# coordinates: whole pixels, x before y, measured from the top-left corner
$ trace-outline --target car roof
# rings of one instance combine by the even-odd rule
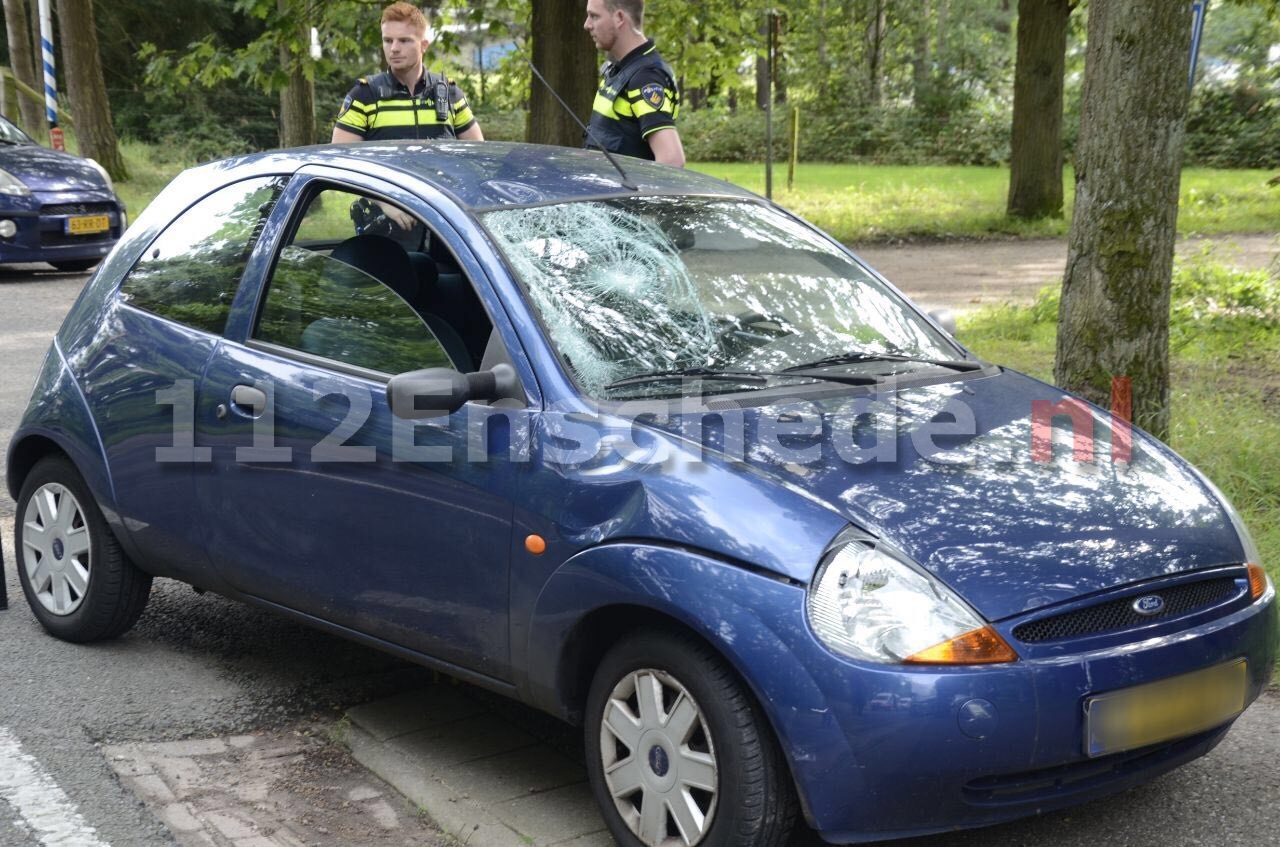
[[[195,168],[257,172],[283,166],[291,170],[309,164],[343,166],[363,172],[398,171],[421,181],[452,197],[459,205],[477,211],[503,207],[537,205],[575,200],[651,195],[690,195],[727,196],[758,199],[757,195],[726,182],[695,172],[628,157],[614,157],[627,177],[627,181],[600,151],[528,143],[402,140],[323,145],[279,150],[228,159]]]

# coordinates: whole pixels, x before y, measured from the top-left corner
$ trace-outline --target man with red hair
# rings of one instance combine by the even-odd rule
[[[423,58],[429,45],[427,19],[418,8],[406,2],[395,2],[384,9],[381,21],[383,51],[389,70],[361,80],[346,96],[332,133],[332,143],[364,140],[457,138],[483,141],[483,134],[461,90],[443,75],[433,73],[425,68]]]

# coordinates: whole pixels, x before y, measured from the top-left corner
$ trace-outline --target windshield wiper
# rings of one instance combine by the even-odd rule
[[[699,367],[650,372],[623,378],[603,386],[607,390],[632,385],[686,378],[728,381],[758,385],[766,383],[770,377],[803,378],[854,385],[869,385],[878,382],[876,378],[863,375],[830,375],[799,373],[792,373],[790,368],[780,372],[768,371],[739,371]]]
[[[817,360],[788,367],[783,369],[784,373],[802,372],[812,369],[847,364],[884,361],[929,364],[964,372],[980,370],[984,367],[984,363],[965,360],[938,359],[897,354],[865,351],[852,351],[821,358]]]
[[[605,390],[639,384],[685,378],[693,378],[732,381],[756,384],[766,383],[768,375],[751,371],[737,371],[716,369],[698,366],[680,369],[665,370],[643,373],[619,379],[604,386]]]

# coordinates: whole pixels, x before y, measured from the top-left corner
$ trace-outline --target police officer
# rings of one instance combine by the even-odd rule
[[[422,59],[428,46],[426,18],[418,8],[406,2],[396,2],[384,9],[381,20],[383,51],[389,70],[359,81],[346,97],[332,132],[331,142],[415,138],[457,138],[483,141],[483,134],[462,91],[443,76],[427,71]]]
[[[642,31],[644,0],[587,0],[585,27],[598,49],[605,51],[608,57],[593,108],[586,145],[681,167],[686,163],[683,148],[675,123],[679,99],[673,72],[657,52],[653,39],[646,39]]]

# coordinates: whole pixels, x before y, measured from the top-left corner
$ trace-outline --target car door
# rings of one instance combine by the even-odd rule
[[[287,178],[262,176],[232,182],[198,198],[158,233],[123,277],[116,296],[108,300],[94,336],[78,346],[72,362],[96,422],[113,487],[115,509],[132,554],[149,571],[209,585],[204,529],[190,518],[194,497],[192,470],[205,456],[192,448],[192,419],[196,386],[223,331],[248,262]]]
[[[212,540],[208,552],[222,577],[240,592],[325,622],[499,679],[509,678],[508,577],[515,476],[523,469],[509,433],[526,431],[524,408],[502,409],[470,403],[452,415],[416,423],[392,416],[385,385],[394,373],[431,367],[476,370],[478,365],[449,324],[423,308],[438,275],[420,274],[426,250],[407,249],[384,235],[355,234],[350,209],[364,197],[355,189],[317,179],[296,188],[292,212],[243,340],[227,337],[214,352],[198,391],[196,440],[213,458],[196,470],[198,497]],[[418,222],[419,249],[432,237],[440,254],[444,242]]]

